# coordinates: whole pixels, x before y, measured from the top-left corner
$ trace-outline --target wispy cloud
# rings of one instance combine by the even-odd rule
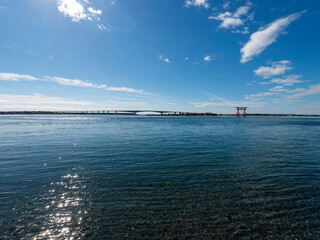
[[[232,31],[232,33],[248,34],[249,34],[249,27],[243,27],[243,29],[237,29]]]
[[[295,99],[300,98],[306,96],[320,94],[320,84],[314,84],[316,85],[311,85],[306,89],[301,88],[295,93],[287,97],[290,99]]]
[[[73,79],[58,77],[45,76],[41,78],[33,77],[35,76],[21,74],[11,73],[0,73],[0,80],[7,81],[38,81],[55,82],[61,85],[70,86],[89,88],[93,88],[105,90],[109,91],[122,92],[151,95],[153,94],[143,91],[145,90],[125,87],[111,87],[104,84],[98,84],[87,81],[77,80],[79,79]]]
[[[147,107],[148,103],[144,101],[138,101],[131,99],[128,101],[120,101],[111,99],[107,100],[102,103],[74,100],[65,98],[57,97],[51,97],[36,93],[35,94],[29,95],[2,94],[0,94],[0,111],[68,111],[77,110],[75,111],[84,110],[119,109],[139,109]]]
[[[185,2],[185,6],[188,7],[192,6],[196,7],[200,7],[209,8],[209,5],[208,0],[186,0]]]
[[[291,86],[297,83],[300,83],[305,82],[307,81],[299,80],[299,78],[303,77],[300,75],[289,75],[282,78],[275,78],[267,82],[261,82],[258,84],[278,84],[286,86]]]
[[[290,70],[293,68],[289,66],[291,63],[290,61],[286,60],[281,60],[283,61],[273,62],[271,63],[271,67],[261,66],[256,70],[254,70],[255,74],[266,79],[277,75],[282,75],[286,73],[286,71]]]
[[[228,1],[226,2],[222,5],[223,9],[228,9],[230,6],[231,2]]]
[[[271,92],[290,93],[294,93],[306,90],[304,88],[288,89],[283,87],[285,86],[276,86],[268,90]]]
[[[103,24],[97,24],[98,28],[103,31],[104,30],[109,31],[107,32],[111,31],[109,27],[107,27]]]
[[[79,87],[92,88],[101,89],[109,91],[125,92],[132,93],[143,94],[147,94],[141,89],[137,89],[125,87],[110,87],[104,84],[97,84],[76,79],[63,78],[59,77],[55,77],[45,76],[45,78],[46,80],[55,82],[61,85],[72,86]]]
[[[0,80],[7,81],[19,81],[23,80],[28,81],[34,81],[39,80],[39,79],[33,76],[29,75],[13,73],[0,73]]]
[[[262,106],[266,103],[265,102],[261,102],[245,101],[226,101],[216,102],[206,101],[204,102],[193,102],[189,103],[191,104],[198,108],[203,108],[212,106],[217,107],[235,107],[240,105],[244,105],[249,107],[252,106],[257,107]]]
[[[257,32],[253,33],[250,37],[250,39],[241,50],[242,57],[241,58],[241,64],[251,60],[265,50],[268,46],[277,41],[278,38],[292,22],[298,19],[306,11],[301,11],[279,19],[258,30]]]
[[[163,61],[169,64],[170,63],[171,63],[169,58],[164,57],[160,55],[159,58],[159,60]]]
[[[260,92],[260,93],[248,95],[245,95],[245,99],[256,101],[257,100],[261,100],[265,98],[266,97],[273,96],[279,93],[273,92]]]
[[[113,100],[109,100],[104,103],[106,104],[100,105],[100,108],[107,109],[125,109],[127,110],[131,108],[135,109],[140,108],[140,109],[144,107],[148,106],[148,103],[144,101],[131,101],[133,100],[127,101],[121,101]]]
[[[12,51],[15,51],[23,46],[19,45],[21,44],[12,43],[14,42],[10,42],[5,44],[0,43],[0,48],[8,49]]]
[[[250,101],[236,101],[230,100],[226,98],[218,96],[210,92],[205,91],[201,91],[196,93],[203,95],[202,94],[209,98],[209,100],[205,101],[191,102],[189,103],[198,108],[204,108],[212,106],[213,107],[235,107],[240,105],[249,106],[255,106],[253,107],[261,106],[265,104],[265,102],[257,101],[256,102]]]
[[[266,92],[262,92],[257,94],[245,95],[245,99],[251,100],[254,101],[263,99],[270,96],[275,97],[281,97],[282,101],[285,100],[298,99],[307,96],[320,94],[320,84],[317,84],[313,85],[309,85],[308,88],[300,88],[290,89],[286,88],[283,86],[276,86],[270,89]]]
[[[57,7],[60,12],[64,14],[64,16],[69,17],[75,22],[80,22],[78,21],[84,20],[100,22],[100,15],[102,15],[102,11],[99,9],[95,9],[93,8],[88,0],[57,0]],[[103,24],[97,24],[100,30],[107,30],[107,28],[105,28]]]
[[[83,101],[76,101],[68,99],[55,97],[48,97],[40,94],[26,95],[3,94],[0,94],[0,106],[3,110],[4,106],[6,106],[10,109],[12,109],[12,105],[18,105],[22,104],[25,106],[21,109],[24,109],[28,105],[32,107],[32,108],[36,106],[43,105],[88,105],[92,104],[91,102]]]

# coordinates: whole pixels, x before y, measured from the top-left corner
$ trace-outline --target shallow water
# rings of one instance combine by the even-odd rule
[[[175,238],[214,239],[320,239],[320,118],[289,118],[257,117],[240,118],[226,117],[154,117],[132,116],[0,116],[0,239],[170,239]]]

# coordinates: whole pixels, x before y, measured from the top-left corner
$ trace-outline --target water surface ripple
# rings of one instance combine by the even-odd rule
[[[320,118],[284,118],[262,117],[235,118],[229,117],[153,117],[131,116],[0,116],[0,239],[210,239],[320,239]]]

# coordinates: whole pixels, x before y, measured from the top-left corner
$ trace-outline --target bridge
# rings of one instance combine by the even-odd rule
[[[145,114],[156,113],[162,115],[166,114],[177,115],[181,115],[192,114],[188,112],[171,111],[167,111],[151,110],[101,110],[99,111],[86,111],[86,113],[99,114],[129,114],[136,115],[139,113],[147,113]]]
[[[217,115],[213,113],[196,113],[192,112],[172,111],[150,110],[82,110],[80,111],[0,111],[0,114],[93,114],[98,115],[96,114],[103,115],[137,115],[140,113],[145,114],[156,115],[180,115],[178,116],[185,115]]]

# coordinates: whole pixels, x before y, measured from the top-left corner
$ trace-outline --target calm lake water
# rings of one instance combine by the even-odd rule
[[[230,117],[156,117],[134,116],[0,116],[0,239],[208,239],[320,239],[320,118],[289,118],[257,117],[238,118]]]

